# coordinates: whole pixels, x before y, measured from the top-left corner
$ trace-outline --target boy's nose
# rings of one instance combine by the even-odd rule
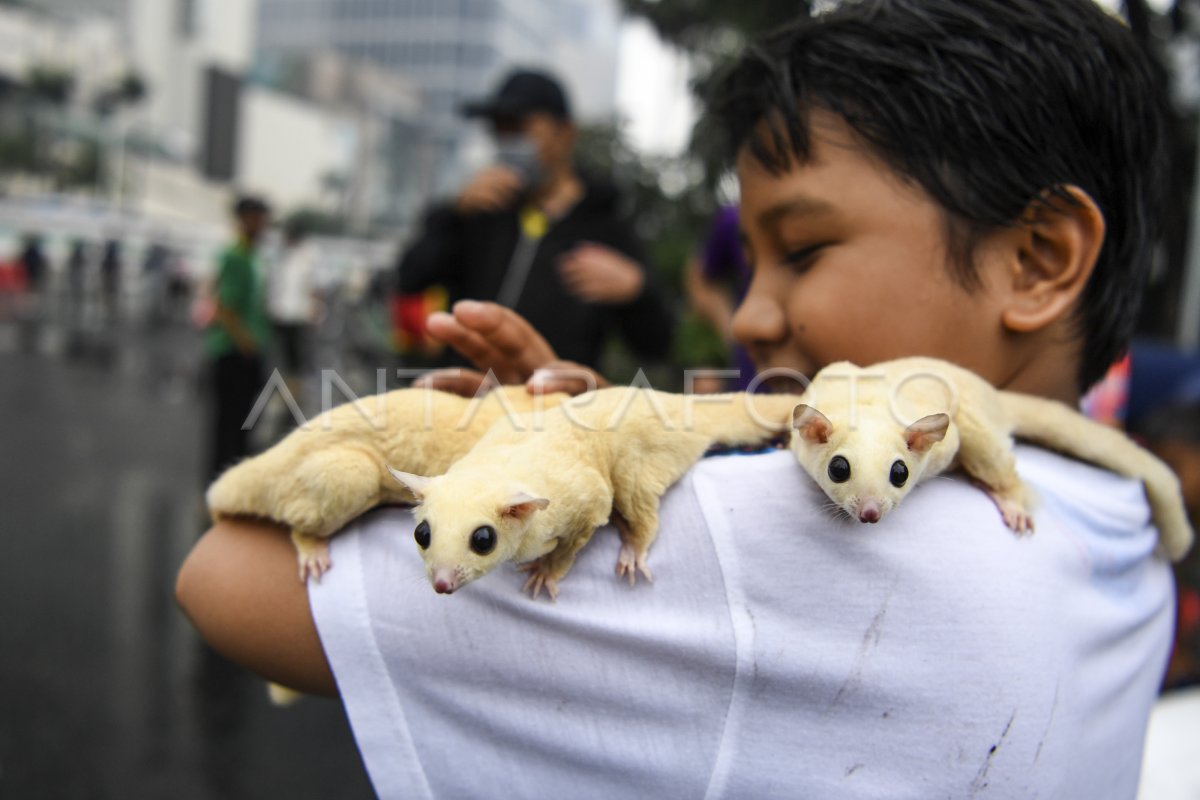
[[[731,325],[731,332],[734,339],[749,350],[752,356],[759,360],[760,351],[781,343],[786,337],[787,331],[786,320],[780,304],[762,291],[755,291],[753,285],[734,314]]]

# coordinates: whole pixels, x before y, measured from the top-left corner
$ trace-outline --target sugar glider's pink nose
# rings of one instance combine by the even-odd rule
[[[878,522],[881,516],[880,510],[878,504],[872,500],[862,505],[859,514],[860,521],[864,523],[874,523]]]
[[[458,588],[454,570],[442,568],[436,571],[433,577],[433,583],[435,591],[440,594],[452,594]]]

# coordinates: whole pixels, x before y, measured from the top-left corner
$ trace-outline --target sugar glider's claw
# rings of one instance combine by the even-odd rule
[[[532,599],[537,599],[543,589],[544,589],[552,601],[556,600],[558,592],[557,583],[554,579],[541,572],[533,572],[523,587],[523,591],[529,592]]]
[[[653,577],[647,566],[645,553],[638,553],[635,547],[629,544],[623,544],[620,551],[616,567],[616,575],[627,578],[630,586],[635,586],[638,570],[642,573],[649,582],[653,582]]]
[[[1033,517],[1018,503],[1014,501],[996,501],[1005,523],[1016,535],[1021,536],[1032,533],[1034,529]]]
[[[299,571],[299,580],[305,584],[310,576],[318,583],[323,575],[331,569],[332,565],[327,541],[313,537],[295,537],[298,557]]]
[[[552,601],[557,600],[558,590],[557,579],[551,575],[542,559],[538,559],[518,566],[518,570],[531,573],[521,591],[530,593],[532,599],[537,599],[544,588]]]

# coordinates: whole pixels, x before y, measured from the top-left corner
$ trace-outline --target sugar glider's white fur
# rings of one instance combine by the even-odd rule
[[[767,442],[787,432],[797,395],[759,396],[740,394],[686,396],[626,387],[600,390],[576,397],[546,414],[544,430],[529,433],[495,426],[443,475],[431,478],[393,469],[397,479],[422,501],[415,511],[418,539],[428,576],[436,591],[449,594],[506,562],[522,563],[531,574],[525,587],[536,597],[543,588],[553,598],[579,551],[598,527],[613,519],[622,540],[616,572],[634,582],[638,571],[651,578],[645,559],[658,530],[657,512],[661,496],[713,445],[741,446]],[[472,539],[478,534],[493,543],[486,553],[472,548]]]
[[[318,579],[330,566],[327,538],[369,508],[384,503],[412,503],[415,498],[388,475],[387,465],[425,474],[440,474],[471,448],[492,424],[557,406],[567,395],[530,396],[523,387],[508,387],[475,399],[424,389],[403,389],[341,405],[312,419],[265,452],[245,460],[226,470],[209,488],[206,497],[211,517],[250,516],[274,520],[289,526],[298,554],[301,581],[311,574]]]
[[[1182,559],[1194,539],[1177,477],[1164,463],[1113,428],[1098,424],[1060,402],[996,389],[978,375],[947,362],[928,358],[906,358],[862,368],[845,361],[830,365],[817,374],[794,413],[792,447],[801,465],[849,517],[873,523],[895,507],[917,483],[958,465],[993,498],[1010,528],[1019,533],[1032,531],[1032,496],[1017,474],[1013,452],[1013,436],[1143,481],[1160,537],[1160,548],[1171,559]],[[898,463],[908,478],[899,486],[891,479]],[[843,461],[831,469],[834,458]]]

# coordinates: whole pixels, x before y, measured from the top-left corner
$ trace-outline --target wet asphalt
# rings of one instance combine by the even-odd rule
[[[312,698],[284,710],[269,705],[261,682],[208,651],[172,600],[176,570],[205,525],[201,498],[206,410],[198,338],[180,313],[123,320],[119,314],[85,313],[74,318],[50,302],[18,304],[0,296],[0,798],[365,798],[373,795],[340,703]]]

